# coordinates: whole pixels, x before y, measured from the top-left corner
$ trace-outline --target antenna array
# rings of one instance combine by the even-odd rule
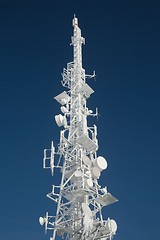
[[[68,63],[66,68],[63,69],[62,80],[61,82],[63,87],[68,88],[54,98],[60,104],[61,114],[55,115],[55,120],[58,126],[63,128],[60,132],[60,142],[56,152],[53,142],[51,144],[51,148],[44,150],[43,168],[50,168],[53,176],[55,170],[59,168],[61,175],[61,180],[58,186],[52,184],[51,192],[46,195],[57,205],[55,216],[50,216],[47,211],[45,216],[39,218],[40,224],[45,226],[45,231],[52,230],[52,236],[49,240],[55,240],[57,235],[66,240],[91,240],[96,239],[107,240],[111,240],[117,229],[117,223],[112,219],[104,220],[102,214],[102,208],[118,201],[116,198],[109,193],[106,187],[102,188],[98,182],[101,172],[107,168],[107,162],[105,158],[101,156],[97,156],[98,145],[97,134],[97,129],[96,125],[89,127],[87,123],[87,117],[99,115],[98,114],[97,108],[95,113],[87,108],[87,100],[94,91],[86,82],[87,77],[91,78],[95,76],[95,72],[91,75],[86,75],[82,65],[82,44],[85,44],[85,40],[81,35],[81,30],[78,26],[78,19],[74,16],[73,23],[74,34],[71,40],[71,44],[73,47],[73,53],[74,57],[73,62]]]

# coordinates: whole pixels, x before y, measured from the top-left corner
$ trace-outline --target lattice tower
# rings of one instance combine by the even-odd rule
[[[105,158],[101,156],[97,156],[98,145],[97,134],[97,129],[96,125],[89,127],[87,123],[87,118],[91,116],[98,116],[97,108],[95,113],[87,108],[87,100],[94,91],[86,82],[87,78],[95,77],[95,73],[92,75],[86,75],[82,65],[82,44],[85,44],[85,40],[81,35],[81,30],[78,25],[78,20],[74,15],[73,24],[74,31],[71,40],[71,44],[73,47],[73,62],[68,63],[66,68],[63,69],[62,79],[61,83],[67,90],[59,94],[55,98],[61,106],[60,108],[62,113],[55,116],[55,120],[58,126],[63,128],[60,132],[60,142],[56,152],[52,141],[51,145],[51,149],[45,149],[44,151],[43,168],[50,168],[52,175],[54,175],[54,171],[60,169],[59,174],[61,174],[61,182],[57,185],[52,185],[52,191],[46,195],[57,205],[55,216],[50,216],[47,211],[45,217],[40,217],[39,220],[40,224],[45,226],[45,230],[52,230],[52,236],[50,240],[60,239],[71,240],[95,240],[99,239],[104,240],[111,240],[116,233],[117,225],[113,219],[104,220],[102,214],[102,208],[117,201],[117,199],[108,192],[106,187],[101,187],[98,182],[101,172],[107,168],[107,162]]]

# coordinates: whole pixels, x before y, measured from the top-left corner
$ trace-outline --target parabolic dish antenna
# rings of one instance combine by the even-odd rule
[[[62,112],[63,113],[67,113],[68,111],[66,107],[62,106],[60,108]]]
[[[86,184],[87,182],[87,186],[91,188],[92,186],[93,188],[93,183],[92,179],[87,179]]]
[[[65,122],[65,117],[60,114],[55,116],[55,120],[56,122],[59,127],[63,126]]]
[[[43,217],[39,217],[39,221],[40,225],[43,225],[45,221]]]
[[[109,222],[108,226],[109,228],[112,232],[112,233],[116,233],[117,229],[117,222],[116,224],[115,220],[111,219]]]
[[[98,179],[100,176],[100,172],[99,168],[95,167],[93,167],[92,170],[92,175],[94,179]]]
[[[88,205],[86,203],[82,203],[82,209],[84,213],[85,214],[89,217],[92,217],[92,212]]]
[[[83,156],[83,163],[88,166],[91,166],[91,161],[89,157],[87,156]]]
[[[95,163],[95,167],[99,168],[100,170],[101,171],[106,169],[107,167],[107,162],[105,158],[101,156],[100,156],[96,159]]]

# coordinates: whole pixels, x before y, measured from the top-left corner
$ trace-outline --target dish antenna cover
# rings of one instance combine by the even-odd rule
[[[65,107],[63,106],[60,107],[62,108],[60,108],[62,112],[63,113],[67,113],[68,111],[69,110]]]
[[[113,233],[115,234],[117,230],[117,222],[116,224],[115,220],[111,219],[109,222],[108,226],[109,228],[112,232]]]
[[[93,183],[92,179],[87,179],[86,184],[87,182],[87,186],[91,188],[92,186],[93,188]]]
[[[92,170],[92,175],[94,179],[98,179],[100,176],[100,172],[99,168],[95,167],[93,167]]]
[[[64,126],[66,120],[65,116],[63,116],[60,114],[55,116],[55,120],[57,124],[59,127]]]
[[[89,157],[87,156],[83,156],[83,163],[88,166],[91,166],[91,161]]]
[[[107,163],[106,159],[104,157],[100,156],[96,159],[95,163],[95,167],[96,167],[101,171],[106,169],[108,164]]]
[[[40,225],[44,225],[45,221],[43,217],[39,217],[39,221]]]

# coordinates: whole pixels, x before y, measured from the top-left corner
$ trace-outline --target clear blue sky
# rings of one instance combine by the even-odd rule
[[[104,209],[104,216],[114,218],[118,224],[118,230],[115,240],[142,240],[159,239],[160,233],[160,146],[160,12],[160,1],[126,1],[122,0],[106,1],[64,1],[38,0],[32,1],[28,0],[18,1],[0,0],[0,112],[1,116],[0,133],[1,138],[0,151],[1,158],[0,175],[0,239],[7,240],[44,240],[49,239],[50,233],[45,237],[43,229],[38,222],[38,218],[48,210],[52,213],[52,202],[44,196],[51,191],[51,185],[57,181],[51,177],[50,172],[42,169],[43,149],[49,147],[52,139],[56,146],[59,142],[59,130],[54,121],[54,115],[60,113],[59,106],[52,98],[64,90],[60,83],[62,70],[66,63],[72,60],[72,47],[69,46],[72,33],[71,21],[75,12],[79,20],[79,24],[82,30],[82,34],[86,39],[86,44],[83,50],[83,66],[89,75],[95,69],[97,74],[96,82],[89,79],[88,83],[95,91],[88,103],[91,108],[99,107],[100,117],[94,122],[98,125],[99,155],[105,156],[108,160],[108,170],[102,175],[101,184],[106,184],[110,192],[119,199],[119,202]]]

